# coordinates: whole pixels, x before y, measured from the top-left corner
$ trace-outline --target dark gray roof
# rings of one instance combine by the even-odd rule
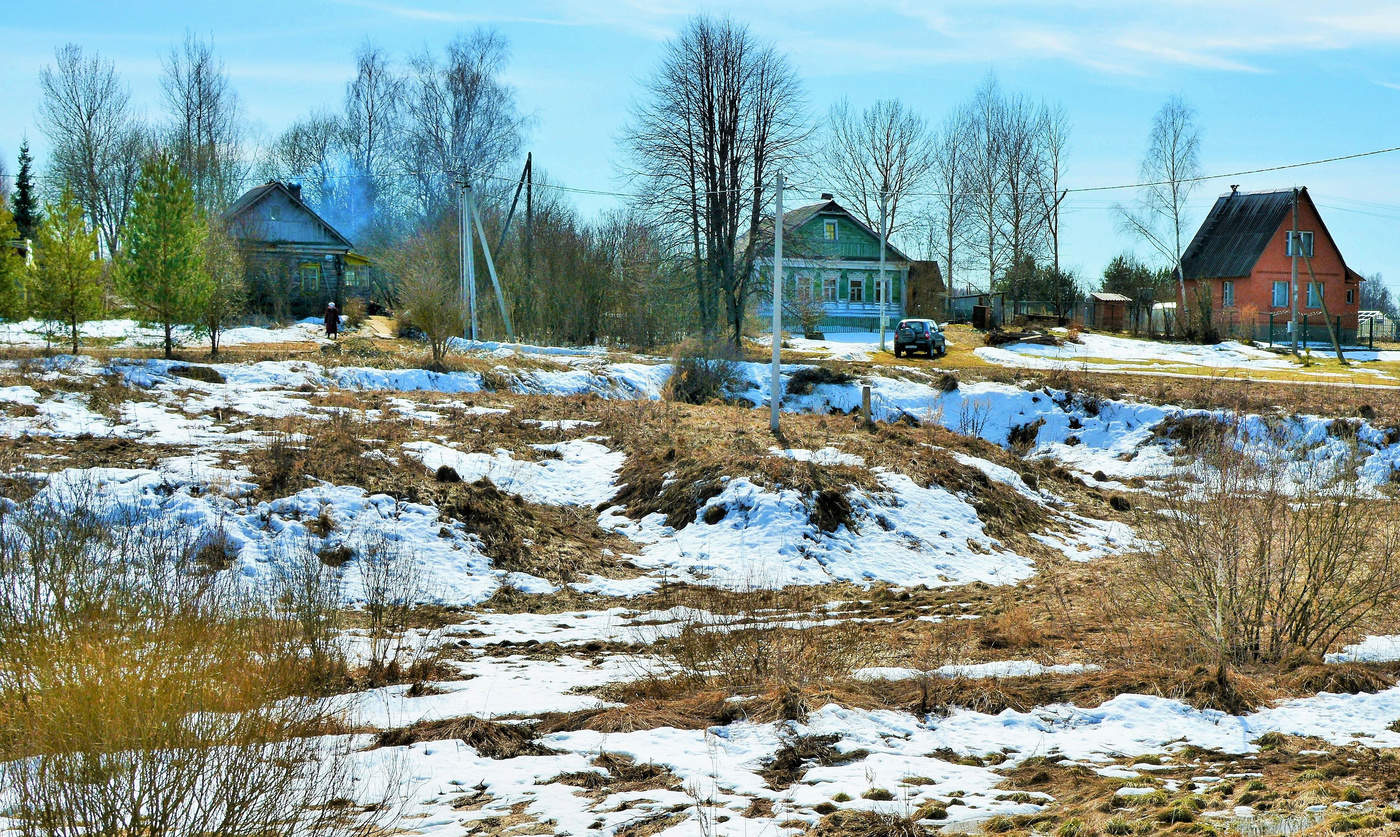
[[[1182,271],[1185,279],[1245,277],[1249,275],[1258,259],[1292,209],[1293,189],[1258,192],[1234,192],[1220,196],[1182,256]],[[1300,198],[1307,193],[1303,188]]]

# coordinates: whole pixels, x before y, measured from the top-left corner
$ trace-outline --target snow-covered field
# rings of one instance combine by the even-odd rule
[[[0,437],[26,445],[12,476],[35,476],[41,493],[80,488],[227,539],[234,573],[252,586],[271,582],[300,554],[344,547],[354,556],[363,538],[385,538],[410,554],[428,580],[429,599],[459,610],[454,624],[413,634],[411,647],[449,649],[443,674],[417,697],[404,684],[365,690],[346,698],[347,722],[370,732],[452,717],[528,719],[627,708],[606,688],[671,674],[665,644],[698,625],[718,633],[761,625],[852,630],[986,617],[958,600],[960,589],[984,591],[1038,583],[1039,563],[1060,555],[1086,563],[1138,547],[1131,526],[1003,463],[963,450],[928,446],[977,482],[1035,510],[1039,523],[1021,539],[997,534],[981,497],[957,485],[925,481],[836,445],[771,446],[767,454],[797,467],[862,469],[870,482],[842,492],[850,517],[832,530],[813,522],[813,498],[799,489],[736,473],[697,503],[695,522],[675,527],[660,512],[634,518],[619,502],[629,450],[600,420],[517,410],[514,396],[589,396],[618,401],[658,401],[671,371],[665,362],[616,360],[602,350],[480,343],[471,354],[497,364],[490,392],[486,375],[292,361],[211,364],[195,377],[177,361],[68,358],[0,363]],[[1007,784],[1010,771],[1051,760],[1097,779],[1178,792],[1186,782],[1158,777],[1160,765],[1136,759],[1159,754],[1205,786],[1228,778],[1189,747],[1255,759],[1267,733],[1307,737],[1323,748],[1400,749],[1400,686],[1370,694],[1314,694],[1235,716],[1161,696],[1121,694],[1089,707],[1056,703],[989,713],[954,708],[945,714],[859,708],[824,699],[797,722],[751,718],[763,695],[731,694],[732,723],[603,732],[580,725],[538,736],[543,754],[494,759],[459,739],[356,752],[357,802],[374,803],[389,773],[403,773],[404,826],[422,834],[497,833],[505,816],[535,834],[625,833],[645,825],[665,835],[798,835],[835,809],[902,815],[937,809],[943,826],[1053,810],[1054,794]],[[1203,412],[991,382],[963,383],[953,391],[896,370],[873,371],[857,383],[817,385],[810,394],[782,397],[784,411],[841,416],[859,407],[861,382],[871,387],[877,420],[913,418],[1006,448],[1013,433],[1034,426],[1025,456],[1062,465],[1084,489],[1120,493],[1169,475],[1181,464],[1176,444],[1158,432],[1165,420]],[[427,501],[411,502],[352,483],[311,481],[281,496],[264,496],[246,454],[270,442],[275,421],[326,421],[355,401],[372,427],[393,422],[402,442],[367,439],[368,457],[429,481],[446,468],[467,484],[483,478],[524,508],[568,510],[617,540],[604,569],[564,580],[546,572],[496,566],[480,533]],[[1283,443],[1309,468],[1329,467],[1360,444],[1362,480],[1384,486],[1400,463],[1400,448],[1388,430],[1360,420],[1339,434],[1330,418],[1254,416],[1244,426]],[[1198,349],[1087,335],[1083,345],[976,350],[989,361],[1018,365],[1082,363],[1084,357],[1268,369],[1288,361],[1236,344]],[[1093,676],[1113,661],[1101,659],[947,659],[915,667],[873,659],[849,672],[855,680],[901,683],[975,680],[989,684]],[[654,602],[676,584],[743,592],[805,585],[855,592],[814,612],[735,615]],[[818,735],[841,757],[811,763],[787,786],[765,773],[785,743]],[[74,464],[48,455],[43,445],[93,445],[95,440],[125,440],[150,453],[139,461]],[[949,609],[919,614],[858,610],[875,588],[943,593]],[[673,781],[615,790],[599,757],[606,752],[662,768]],[[553,438],[509,448],[472,444],[472,422],[500,421]],[[1331,663],[1400,660],[1400,638],[1365,636],[1327,659]],[[587,603],[540,613],[482,608],[511,592]],[[235,329],[226,343],[317,340],[311,323],[278,330]],[[803,348],[857,361],[872,349],[871,335],[841,335]],[[770,399],[766,366],[742,363],[739,398],[760,406]],[[132,324],[94,324],[91,333],[130,346]],[[0,331],[0,343],[43,345],[22,324]],[[343,568],[348,598],[363,598],[359,567],[353,558]],[[346,635],[352,657],[363,657],[364,636]],[[124,390],[124,398],[97,398],[98,386]],[[1252,818],[1254,808],[1230,805],[1231,817]],[[576,776],[598,774],[597,793]]]

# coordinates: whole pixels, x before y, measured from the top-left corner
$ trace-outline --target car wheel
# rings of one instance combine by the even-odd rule
[[[901,357],[901,350],[897,345],[893,350],[894,357],[897,359]]]

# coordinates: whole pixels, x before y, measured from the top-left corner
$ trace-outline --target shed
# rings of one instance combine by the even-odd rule
[[[1121,294],[1109,292],[1092,292],[1090,296],[1090,326],[1099,329],[1113,331],[1123,331],[1127,320],[1127,307],[1131,302],[1130,298]]]

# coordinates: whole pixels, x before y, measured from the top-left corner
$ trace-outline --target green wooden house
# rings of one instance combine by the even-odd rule
[[[893,245],[887,244],[883,287],[879,281],[880,236],[839,204],[830,194],[822,194],[821,202],[797,208],[784,213],[783,271],[786,319],[796,300],[808,300],[820,304],[822,316],[817,329],[826,332],[872,332],[880,330],[880,303],[882,294],[887,295],[886,315],[891,328],[903,317],[909,301],[909,277],[912,260]],[[755,266],[759,279],[757,312],[766,324],[771,322],[771,300],[772,252],[771,241],[763,245]],[[795,331],[802,327],[795,321],[789,327]]]

